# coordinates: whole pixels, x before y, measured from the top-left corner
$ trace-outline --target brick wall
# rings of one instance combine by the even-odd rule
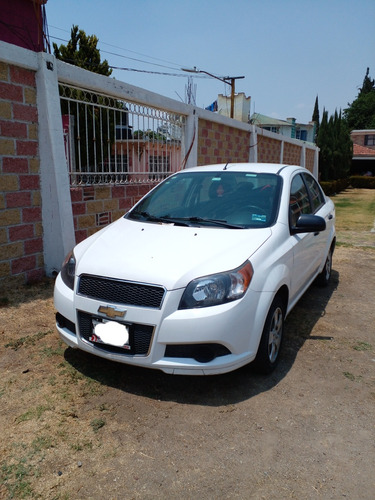
[[[35,72],[0,62],[0,285],[6,281],[32,282],[40,279],[44,274],[43,249],[43,239],[40,187],[38,146],[38,115],[36,101],[36,95]]]
[[[306,161],[305,166],[312,174],[314,171],[314,165],[315,155],[314,151],[310,149],[306,149]]]
[[[102,228],[120,217],[128,210],[144,195],[149,191],[152,186],[148,184],[118,186],[80,186],[71,188],[71,196],[74,222],[76,241],[78,243]]]
[[[198,157],[197,164],[202,165],[218,163],[235,162],[249,162],[249,155],[250,133],[245,131],[202,119],[199,119],[199,126],[198,149]]]
[[[263,163],[280,163],[281,145],[280,140],[273,139],[265,136],[258,132],[257,139],[258,162]]]
[[[292,165],[300,165],[301,163],[301,146],[296,145],[291,143],[284,143],[283,160],[284,163]]]

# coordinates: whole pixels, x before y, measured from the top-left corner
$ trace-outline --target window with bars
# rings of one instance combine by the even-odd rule
[[[184,142],[185,117],[168,111],[118,99],[118,98],[66,85],[60,85],[60,93],[66,160],[72,186],[80,183],[84,185],[97,184],[158,182],[181,168]]]

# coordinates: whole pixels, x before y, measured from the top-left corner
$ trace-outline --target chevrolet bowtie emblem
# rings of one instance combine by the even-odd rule
[[[122,318],[126,315],[126,310],[121,310],[114,307],[106,306],[100,306],[98,310],[98,312],[105,315],[110,318],[114,318],[119,317],[117,318]]]

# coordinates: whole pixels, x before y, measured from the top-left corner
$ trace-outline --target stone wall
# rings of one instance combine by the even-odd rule
[[[40,188],[38,145],[38,112],[36,102],[36,95],[35,72],[0,62],[0,282],[5,278],[14,281],[31,282],[40,279],[44,274],[41,203]]]
[[[76,242],[78,243],[110,223],[121,217],[127,211],[144,195],[151,189],[150,184],[144,185],[129,185],[119,186],[115,185],[103,186],[80,186],[71,188],[71,194],[74,224]]]

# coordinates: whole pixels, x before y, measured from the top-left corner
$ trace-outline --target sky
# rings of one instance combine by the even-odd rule
[[[112,76],[121,81],[158,93],[176,100],[186,102],[186,89],[190,75],[197,107],[207,107],[217,99],[218,94],[230,95],[230,86],[203,73],[195,74],[184,72],[182,68],[196,68],[221,78],[245,76],[235,81],[235,90],[251,97],[251,111],[282,120],[292,116],[300,123],[308,123],[312,118],[315,100],[318,95],[320,119],[325,108],[331,114],[347,107],[357,96],[368,66],[371,78],[375,78],[375,0],[131,0],[47,0],[46,9],[50,42],[65,45],[69,39],[71,27],[76,24],[88,35],[97,35],[102,60],[119,69],[113,70]]]

